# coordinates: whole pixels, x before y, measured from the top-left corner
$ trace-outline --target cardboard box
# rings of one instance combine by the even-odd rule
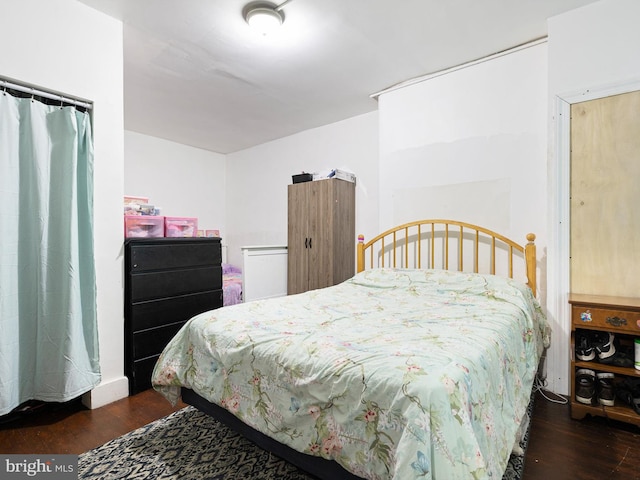
[[[336,170],[335,168],[333,177],[336,178],[348,181],[352,183],[356,183],[356,177],[353,173],[337,169]]]

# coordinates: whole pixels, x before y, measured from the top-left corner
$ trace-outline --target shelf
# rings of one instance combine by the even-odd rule
[[[640,371],[632,367],[622,367],[600,363],[597,359],[590,361],[581,361],[576,358],[575,351],[575,340],[576,330],[585,330],[607,332],[613,333],[622,347],[630,347],[634,339],[640,336],[640,299],[634,298],[609,297],[590,295],[572,295],[569,300],[572,312],[572,320],[570,340],[571,396],[571,417],[575,419],[581,419],[588,415],[603,417],[640,426],[640,417],[631,406],[623,404],[619,399],[615,398],[616,406],[603,406],[596,403],[589,405],[577,402],[575,398],[576,389],[575,380],[577,369],[588,369],[598,372],[605,372],[615,374],[614,391],[621,378],[640,379]]]
[[[573,363],[575,368],[585,368],[593,370],[600,372],[607,372],[625,376],[629,377],[633,377],[640,378],[640,371],[632,367],[621,367],[610,365],[608,365],[594,361],[575,361]]]
[[[574,400],[571,400],[571,417],[574,419],[582,419],[587,415],[600,416],[615,420],[633,424],[640,427],[640,415],[636,414],[634,410],[630,407],[624,406],[614,406],[588,405],[580,403]]]

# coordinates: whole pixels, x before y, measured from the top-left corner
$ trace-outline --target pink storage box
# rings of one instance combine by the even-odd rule
[[[135,196],[124,196],[124,203],[125,205],[132,204],[148,204],[149,202],[149,198],[147,197]]]
[[[197,218],[187,217],[164,217],[164,233],[165,237],[197,237],[198,223]]]
[[[165,226],[163,216],[131,215],[124,215],[124,228],[125,238],[146,238],[163,237]]]

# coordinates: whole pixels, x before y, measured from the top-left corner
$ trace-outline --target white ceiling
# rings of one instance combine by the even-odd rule
[[[548,18],[596,0],[290,0],[282,7],[286,20],[277,35],[265,37],[251,31],[242,16],[242,9],[249,0],[78,0],[124,22],[124,91],[125,129],[221,153],[230,153],[298,132],[376,110],[377,102],[370,95],[401,82],[468,62],[546,36]]]

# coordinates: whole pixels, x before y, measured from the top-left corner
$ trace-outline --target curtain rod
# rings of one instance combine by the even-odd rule
[[[64,96],[50,92],[41,90],[23,85],[14,83],[10,81],[0,78],[0,85],[3,89],[7,89],[7,88],[25,93],[34,95],[72,105],[84,108],[88,110],[92,109],[92,104],[69,97]]]

